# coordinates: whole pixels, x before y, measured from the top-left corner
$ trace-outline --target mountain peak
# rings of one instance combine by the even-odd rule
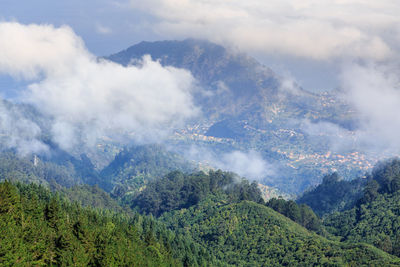
[[[195,39],[188,39],[181,41],[174,40],[170,41],[142,42],[117,53],[110,56],[107,58],[123,65],[127,65],[140,59],[145,55],[150,55],[154,60],[158,60],[163,66],[172,66],[178,68],[182,68],[190,71],[204,89],[209,92],[208,98],[200,95],[196,97],[200,105],[212,107],[207,109],[212,112],[218,109],[218,113],[237,115],[257,103],[261,101],[271,101],[277,97],[278,89],[280,86],[280,81],[270,68],[263,65],[253,58],[244,54],[234,52],[227,49],[220,45],[207,41]]]
[[[155,60],[159,60],[162,64],[190,70],[197,79],[202,82],[209,83],[223,78],[228,75],[239,75],[244,77],[253,75],[264,76],[274,76],[272,70],[261,64],[253,58],[242,53],[236,53],[229,50],[220,45],[205,40],[195,39],[186,39],[182,41],[170,40],[151,42],[144,41],[130,47],[118,53],[109,56],[108,59],[119,63],[123,65],[128,65],[134,60],[139,59],[145,55],[149,55]]]

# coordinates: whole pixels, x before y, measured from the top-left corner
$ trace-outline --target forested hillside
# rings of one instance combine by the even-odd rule
[[[310,207],[304,204],[298,204],[292,200],[287,201],[282,199],[271,198],[265,205],[269,207],[285,216],[309,230],[316,232],[324,236],[325,231],[319,218],[313,211]]]
[[[64,155],[52,160],[36,157],[18,157],[11,151],[1,153],[0,170],[3,180],[12,180],[1,184],[1,244],[0,259],[4,264],[14,262],[42,265],[99,265],[176,266],[253,266],[259,263],[266,265],[337,265],[370,264],[381,265],[400,264],[397,258],[386,255],[382,250],[400,257],[400,225],[399,221],[400,199],[400,161],[396,159],[379,164],[369,176],[345,182],[336,173],[326,176],[321,184],[304,194],[297,200],[271,199],[265,203],[256,182],[251,183],[233,173],[220,171],[198,172],[190,173],[191,164],[160,146],[143,146],[124,149],[108,167],[99,173],[89,164],[86,170],[79,169],[80,163]],[[114,187],[111,195],[99,187],[87,185],[88,177],[97,177],[102,184],[108,184]],[[322,221],[313,211],[325,216]],[[70,164],[63,163],[63,158],[70,159]],[[379,249],[359,243],[368,243]],[[24,185],[19,182],[32,183],[36,184]],[[46,187],[57,193],[51,193]]]
[[[26,265],[49,266],[47,265],[74,266],[188,266],[188,262],[193,266],[209,264],[213,262],[211,256],[201,247],[190,241],[190,237],[183,235],[175,234],[153,219],[137,215],[131,216],[104,211],[97,211],[74,204],[69,203],[40,186],[19,184],[16,186],[4,181],[0,186],[0,266]]]
[[[28,157],[21,157],[10,151],[6,152],[0,152],[0,180],[7,180],[20,182],[41,184],[52,188],[69,187],[74,185],[83,183],[83,180],[76,173],[75,169],[72,164],[67,165],[61,165],[47,161],[43,161],[33,155]]]
[[[363,190],[368,179],[358,178],[349,181],[341,179],[341,177],[336,173],[324,176],[321,184],[310,190],[302,194],[297,200],[298,203],[310,206],[313,210],[316,213],[320,216],[336,211],[342,211],[353,207],[358,200],[363,196]]]
[[[242,201],[238,203],[230,203],[225,197],[220,198],[209,198],[190,208],[163,214],[161,219],[167,223],[172,230],[184,233],[190,233],[196,241],[206,246],[209,251],[214,251],[218,259],[234,266],[342,266],[367,265],[384,266],[400,264],[400,260],[390,256],[379,250],[369,245],[344,243],[329,241],[322,237],[308,231],[304,228],[267,207],[250,201]]]
[[[112,194],[119,198],[128,198],[137,191],[143,189],[150,181],[163,176],[172,171],[178,170],[186,172],[190,172],[196,169],[195,164],[188,161],[178,154],[168,151],[163,145],[143,145],[141,146],[136,146],[126,147],[116,155],[113,161],[100,172],[101,177],[103,177],[103,180],[110,181],[113,185]]]
[[[185,174],[179,171],[172,172],[162,178],[149,183],[147,187],[142,191],[133,199],[131,204],[133,208],[138,208],[141,212],[158,216],[165,212],[187,208],[195,205],[210,195],[215,195],[220,193],[228,196],[230,202],[238,202],[244,200],[250,200],[259,203],[263,203],[260,190],[258,188],[257,183],[251,183],[247,180],[243,179],[232,173],[219,171],[210,171],[208,175],[202,172],[191,174]]]
[[[342,153],[332,151],[330,143],[333,137],[338,140],[346,136],[331,136],[330,131],[317,135],[318,131],[333,129],[354,130],[358,127],[354,112],[350,105],[340,97],[340,92],[336,91],[313,93],[304,89],[294,82],[289,82],[253,57],[205,40],[187,39],[182,41],[170,40],[139,43],[105,58],[125,66],[133,65],[140,66],[144,55],[149,55],[163,66],[181,68],[190,72],[197,81],[202,89],[194,91],[194,101],[201,108],[203,116],[188,124],[184,129],[177,129],[178,135],[172,135],[169,139],[179,153],[184,154],[194,146],[219,154],[228,153],[233,150],[245,151],[254,150],[258,152],[280,172],[277,176],[264,174],[256,178],[269,186],[277,187],[280,191],[291,194],[301,194],[308,186],[318,184],[326,171],[336,170],[348,180],[367,171],[367,162],[361,152],[354,153],[352,145]],[[204,161],[208,159],[205,155],[200,154]]]
[[[363,192],[363,196],[354,207],[349,210],[339,213],[335,213],[327,217],[324,222],[328,230],[332,233],[341,237],[343,241],[352,242],[367,242],[389,253],[400,256],[400,186],[400,159],[394,159],[389,161],[378,164],[370,176]]]

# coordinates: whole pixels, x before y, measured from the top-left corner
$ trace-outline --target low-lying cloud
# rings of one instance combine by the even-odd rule
[[[252,180],[262,181],[266,177],[275,175],[275,168],[265,160],[259,152],[255,151],[240,151],[238,150],[227,152],[218,153],[207,148],[195,146],[193,145],[186,153],[186,157],[192,160],[205,163],[215,168],[221,169],[225,171],[232,171],[243,177]]]
[[[311,1],[299,0],[250,0],[246,1],[236,0],[221,0],[217,1],[205,0],[151,0],[145,1],[131,0],[131,6],[154,17],[149,27],[157,34],[177,38],[185,38],[190,37],[207,39],[221,44],[234,46],[244,51],[260,52],[266,54],[279,54],[319,60],[327,60],[336,58],[357,57],[379,60],[389,58],[393,53],[393,48],[399,46],[400,6],[396,0],[369,1],[357,0],[342,1],[336,0]]]
[[[234,151],[230,153],[223,154],[221,160],[216,162],[219,168],[235,172],[244,177],[254,180],[261,180],[267,176],[273,175],[273,167],[265,161],[259,153],[254,151],[246,152],[238,151]]]
[[[319,122],[315,123],[307,119],[300,122],[300,126],[303,131],[312,137],[312,141],[321,148],[323,144],[330,150],[340,153],[341,152],[348,152],[358,148],[360,146],[357,134],[347,129],[346,129],[335,123],[324,121]],[[320,146],[318,142],[323,143]]]
[[[4,149],[15,149],[18,154],[22,156],[31,153],[42,153],[48,151],[48,147],[40,141],[42,131],[38,125],[27,117],[15,106],[0,100],[0,146]]]
[[[395,63],[358,63],[348,63],[342,68],[341,81],[342,93],[341,97],[347,101],[350,106],[354,109],[358,124],[357,128],[353,131],[345,129],[336,124],[326,122],[312,123],[308,121],[303,122],[303,129],[313,137],[324,136],[330,143],[332,150],[341,151],[349,151],[355,149],[367,153],[371,153],[385,157],[392,156],[398,156],[400,149],[400,140],[399,136],[400,128],[400,83],[399,66]]]
[[[83,144],[94,145],[97,138],[104,136],[126,136],[140,142],[151,142],[165,136],[174,127],[180,126],[188,119],[197,115],[199,111],[192,102],[192,89],[195,81],[191,74],[187,71],[170,67],[163,67],[149,57],[144,57],[139,65],[125,67],[103,59],[98,59],[87,50],[82,40],[67,26],[57,28],[51,25],[25,25],[14,22],[1,22],[0,27],[0,73],[11,75],[17,79],[27,80],[29,86],[19,94],[19,100],[31,104],[44,114],[52,117],[51,133],[55,141],[63,148],[68,150]],[[19,122],[28,127],[28,123]],[[37,136],[35,129],[32,136]]]
[[[400,81],[398,61],[398,52],[400,48],[400,6],[397,0],[370,1],[366,0],[324,0],[320,1],[310,0],[251,0],[247,1],[233,0],[220,0],[216,1],[206,0],[152,0],[146,1],[130,0],[131,7],[154,17],[148,23],[148,27],[160,36],[166,36],[174,38],[185,38],[190,37],[207,39],[220,44],[262,56],[275,55],[294,59],[329,62],[334,65],[342,65],[339,81],[346,100],[356,111],[359,126],[356,131],[350,131],[332,123],[317,123],[303,122],[304,130],[312,135],[326,136],[333,150],[357,149],[371,151],[398,151],[400,147],[398,135],[400,128]]]
[[[348,101],[351,103],[360,115],[361,126],[358,135],[361,142],[368,146],[388,150],[398,151],[400,148],[400,141],[398,133],[400,132],[400,87],[399,66],[396,64],[386,64],[382,65],[374,63],[366,64],[351,64],[345,68],[341,77]]]

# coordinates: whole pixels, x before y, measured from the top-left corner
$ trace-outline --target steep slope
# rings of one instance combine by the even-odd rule
[[[189,39],[181,41],[142,42],[107,58],[123,65],[138,64],[144,55],[149,55],[163,65],[186,69],[192,73],[202,89],[195,92],[194,99],[203,112],[204,117],[191,123],[184,129],[177,129],[176,135],[172,136],[169,141],[183,153],[189,150],[193,144],[203,148],[213,150],[218,149],[227,152],[234,150],[248,151],[255,150],[261,152],[262,156],[279,170],[279,177],[265,175],[262,179],[263,183],[289,193],[299,193],[311,185],[318,184],[324,174],[335,169],[345,178],[364,173],[368,166],[368,161],[359,159],[363,155],[352,154],[352,146],[343,154],[330,153],[330,139],[339,137],[326,134],[316,134],[310,129],[313,122],[329,123],[330,127],[342,127],[350,130],[357,127],[354,118],[354,111],[338,97],[339,91],[317,94],[308,92],[297,85],[276,74],[270,69],[249,56],[228,50],[221,46],[205,41]],[[346,159],[343,165],[342,158]]]
[[[265,126],[265,122],[276,119],[276,111],[280,108],[289,108],[306,114],[309,108],[314,104],[318,97],[295,86],[289,90],[282,90],[284,81],[270,69],[245,54],[240,54],[229,51],[223,47],[206,41],[188,39],[183,41],[142,42],[116,54],[109,56],[108,59],[124,65],[137,62],[145,55],[150,55],[153,59],[158,60],[165,66],[172,66],[189,70],[207,92],[205,95],[199,94],[196,99],[203,110],[209,117],[218,120],[231,117],[245,119],[256,119],[258,124]]]
[[[366,179],[359,178],[349,181],[341,179],[337,173],[332,173],[334,174],[324,176],[322,183],[314,188],[303,193],[296,201],[301,204],[305,204],[309,206],[320,216],[331,213],[335,211],[341,211],[351,209],[363,195],[363,191],[366,184]]]
[[[348,242],[365,242],[373,245],[387,252],[400,257],[400,192],[395,193],[390,195],[380,195],[372,202],[360,205],[342,213],[335,213],[325,219],[325,225],[330,232],[343,238],[341,239]]]
[[[364,189],[362,198],[349,210],[339,213],[335,213],[327,217],[324,222],[328,230],[339,236],[344,240],[352,242],[366,242],[374,245],[389,253],[400,256],[400,186],[400,159],[393,159],[388,161],[378,164],[370,176]]]
[[[199,102],[203,107],[207,106],[204,110],[210,115],[235,116],[239,115],[252,106],[255,101],[266,98],[276,98],[279,85],[279,81],[275,76],[271,70],[261,65],[253,59],[249,58],[244,55],[235,55],[229,52],[221,46],[204,41],[190,39],[183,41],[143,42],[117,54],[110,56],[109,59],[125,65],[132,62],[132,60],[140,60],[144,54],[149,54],[154,59],[159,60],[164,65],[168,65],[189,70],[213,96],[214,97],[201,97]]]
[[[217,266],[217,262],[205,251],[203,247],[193,242],[188,235],[176,234],[166,229],[164,225],[151,218],[136,214],[132,216],[124,214],[104,211],[100,212],[89,208],[83,208],[76,203],[72,204],[47,190],[34,184],[26,185],[18,184],[16,186],[8,182],[0,183],[0,265],[7,266],[21,265],[26,266],[48,266],[52,265],[61,266],[189,266]]]
[[[80,184],[98,185],[105,190],[111,190],[110,183],[106,180],[101,179],[98,173],[94,168],[89,159],[83,154],[80,160],[59,149],[54,148],[46,155],[41,155],[29,154],[25,156],[18,155],[13,150],[4,151],[0,151],[0,181],[5,179],[16,182],[33,183],[41,184],[54,189],[59,189],[63,187],[69,187]]]
[[[177,170],[188,172],[195,170],[196,168],[195,164],[186,160],[178,154],[168,151],[163,145],[144,145],[127,147],[117,154],[111,163],[101,171],[100,175],[104,181],[108,181],[113,184],[113,193],[115,197],[123,198],[128,195],[132,194],[141,189],[150,181],[156,178],[160,178],[169,172]]]
[[[190,233],[196,241],[206,246],[209,251],[215,251],[217,258],[234,266],[311,266],[315,265],[332,266],[353,266],[357,265],[382,266],[396,265],[400,264],[400,260],[385,253],[369,245],[341,243],[328,240],[315,234],[309,232],[297,224],[269,208],[262,205],[247,201],[229,204],[223,199],[208,199],[191,208],[164,214],[161,218],[175,231]]]
[[[264,202],[261,196],[261,192],[258,188],[257,183],[250,184],[248,180],[242,179],[232,173],[219,171],[211,171],[207,174],[201,172],[189,174],[185,174],[179,171],[175,171],[168,174],[163,177],[150,182],[147,187],[134,197],[131,201],[130,205],[134,208],[139,209],[142,213],[151,214],[155,216],[159,216],[165,212],[187,208],[195,205],[210,195],[221,194],[227,195],[230,202],[235,202],[243,200],[251,200],[260,203]]]

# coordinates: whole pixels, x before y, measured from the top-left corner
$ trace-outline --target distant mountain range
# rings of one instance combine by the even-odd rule
[[[276,74],[270,69],[249,56],[232,52],[221,46],[205,41],[189,39],[182,41],[142,42],[116,54],[111,55],[107,58],[124,65],[133,64],[141,60],[144,55],[150,55],[153,60],[158,60],[162,65],[188,69],[198,81],[206,93],[199,93],[196,97],[197,104],[201,106],[204,113],[208,119],[217,121],[226,119],[243,120],[249,121],[254,127],[271,128],[277,124],[281,124],[290,119],[299,118],[308,118],[312,120],[324,120],[335,121],[344,125],[351,127],[346,116],[349,109],[331,110],[337,106],[326,107],[326,97],[306,91],[295,84],[290,84],[284,79]],[[284,115],[292,115],[292,118],[288,118]]]
[[[300,192],[309,186],[320,182],[324,174],[335,171],[346,177],[353,177],[366,171],[371,164],[365,160],[358,160],[363,157],[350,149],[342,154],[330,152],[329,136],[311,135],[304,125],[325,122],[351,131],[357,127],[352,108],[336,96],[337,92],[311,93],[280,76],[253,58],[246,55],[230,51],[221,46],[205,41],[188,39],[183,41],[142,42],[106,58],[123,65],[138,64],[144,55],[150,55],[153,60],[157,60],[164,66],[171,66],[189,70],[204,90],[195,95],[196,104],[203,110],[203,118],[192,123],[188,128],[177,131],[178,139],[171,142],[182,152],[194,144],[209,149],[227,152],[235,150],[247,151],[252,150],[259,151],[266,160],[277,167],[279,174],[275,177],[261,177],[266,185],[275,186],[288,192]]]
[[[228,50],[221,46],[205,41],[190,39],[182,41],[143,42],[105,58],[124,65],[138,64],[144,55],[149,55],[163,65],[186,69],[191,72],[201,89],[196,91],[194,98],[196,105],[202,109],[203,117],[189,122],[185,128],[177,129],[164,145],[189,160],[193,149],[200,151],[194,159],[207,169],[211,167],[222,168],[213,161],[235,151],[256,151],[273,169],[253,178],[270,187],[275,187],[284,193],[297,194],[309,187],[320,183],[325,174],[336,171],[345,178],[364,174],[372,165],[361,153],[350,148],[341,154],[330,151],[330,137],[320,133],[310,134],[307,125],[320,122],[351,130],[357,127],[352,109],[337,96],[337,92],[313,93],[307,91],[279,76],[270,69],[249,56]],[[93,173],[92,169],[99,171],[106,167],[123,148],[118,142],[107,137],[99,141],[95,149],[79,148],[70,155],[52,143],[50,125],[52,119],[44,116],[30,105],[2,101],[2,106],[11,112],[9,116],[16,120],[25,119],[33,122],[40,128],[41,136],[37,137],[51,149],[51,162],[60,163],[66,159],[74,165],[77,170],[85,170],[80,175],[92,183],[99,183],[99,173]],[[124,182],[131,177],[137,177],[140,173],[131,173],[126,162],[118,172],[129,176],[121,177],[112,182]],[[4,132],[0,141],[6,143],[8,133]],[[176,164],[162,166],[170,171]],[[112,184],[104,184],[103,187],[111,190]],[[142,156],[127,153],[137,159]],[[162,157],[153,162],[163,162]],[[85,168],[87,162],[94,165]],[[210,159],[206,154],[215,154]],[[230,170],[228,166],[224,166],[225,170]]]

